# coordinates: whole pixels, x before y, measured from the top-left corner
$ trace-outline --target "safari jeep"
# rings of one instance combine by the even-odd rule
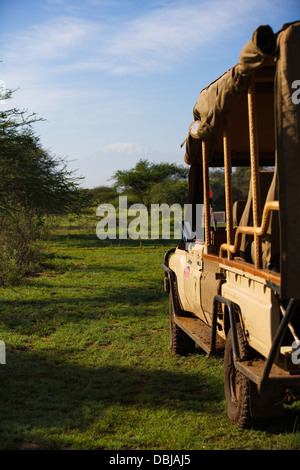
[[[262,417],[280,415],[284,405],[300,399],[300,147],[300,22],[284,25],[276,35],[269,26],[260,26],[242,50],[238,63],[202,91],[194,108],[194,121],[190,126],[185,144],[185,163],[190,164],[188,206],[192,208],[189,224],[185,222],[182,240],[177,247],[167,252],[163,264],[165,279],[165,289],[170,299],[170,346],[175,353],[185,355],[193,352],[196,344],[209,354],[224,348],[224,385],[228,416],[237,426],[249,426]],[[209,184],[210,169],[214,167],[223,167],[224,173],[226,224],[215,224]],[[233,201],[232,188],[232,175],[238,166],[252,168],[248,196],[246,201]],[[203,208],[200,224],[197,217]]]

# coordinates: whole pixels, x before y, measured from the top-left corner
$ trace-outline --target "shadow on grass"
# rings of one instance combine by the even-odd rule
[[[22,285],[26,285],[30,286],[36,278],[44,277],[45,279],[48,277],[54,277],[60,274],[65,274],[66,271],[70,271],[73,273],[78,272],[90,274],[94,273],[99,274],[99,276],[111,271],[114,273],[124,272],[122,271],[131,272],[137,270],[136,266],[112,265],[108,264],[104,265],[99,265],[95,264],[89,265],[82,265],[73,263],[69,265],[59,265],[56,263],[51,262],[51,257],[48,262],[46,257],[44,257],[44,261],[41,265],[42,271],[33,274],[29,277],[22,279]],[[55,258],[58,260],[63,259],[62,257],[56,256]],[[78,260],[83,258],[77,258],[76,260],[78,263]],[[40,283],[38,284],[42,286],[44,284]],[[75,259],[70,257],[73,261]]]
[[[51,334],[63,325],[75,321],[78,325],[91,319],[96,319],[100,321],[108,314],[118,319],[126,317],[141,320],[146,316],[157,314],[155,310],[160,303],[165,312],[160,311],[160,315],[167,315],[167,298],[162,285],[159,289],[157,284],[163,280],[158,280],[143,287],[127,287],[123,289],[118,285],[102,290],[94,285],[78,286],[77,297],[74,291],[74,285],[55,286],[45,281],[38,285],[44,289],[49,287],[47,297],[26,299],[0,300],[1,315],[0,320],[1,327],[5,330],[27,335],[36,334],[46,335]]]
[[[196,421],[198,415],[204,413],[210,420],[219,415],[219,420],[223,422],[226,418],[220,384],[217,378],[208,379],[204,375],[163,370],[150,370],[144,368],[109,365],[94,368],[63,363],[64,352],[42,352],[38,353],[28,350],[9,352],[6,366],[0,368],[0,410],[1,414],[0,449],[16,449],[29,447],[33,441],[38,448],[65,447],[63,437],[86,430],[88,443],[88,430],[94,426],[101,430],[100,434],[107,434],[117,435],[128,410],[133,410],[135,418],[144,419],[143,410],[147,410],[147,421],[153,412],[151,422],[153,426],[158,425],[161,409],[175,418],[185,412],[193,412]],[[289,409],[281,420],[264,427],[264,432],[272,434],[293,433],[293,425],[296,413]],[[170,426],[170,437],[173,430]],[[61,444],[58,443],[61,435]]]
[[[154,414],[163,409],[180,413],[191,409],[195,414],[198,412],[215,413],[221,410],[219,403],[222,399],[216,391],[218,387],[210,383],[200,374],[183,373],[164,370],[148,370],[144,368],[109,365],[94,368],[68,364],[62,361],[66,354],[70,355],[70,351],[48,352],[34,352],[29,350],[15,350],[7,354],[7,365],[0,368],[0,408],[1,416],[0,449],[13,448],[22,442],[39,442],[39,438],[33,436],[35,430],[43,429],[43,433],[47,435],[47,430],[55,429],[56,434],[66,435],[69,430],[71,435],[77,430],[81,432],[96,423],[106,432],[105,426],[120,426],[128,408],[136,410],[143,409],[152,410]],[[113,423],[105,424],[105,415],[111,408],[114,415]],[[42,440],[44,447],[51,446],[51,434],[48,441]],[[100,349],[96,354],[102,354]]]
[[[132,247],[143,246],[147,247],[154,246],[177,246],[180,240],[176,239],[139,239],[135,240],[131,239],[110,239],[100,240],[95,234],[91,233],[80,233],[78,234],[69,234],[65,235],[61,234],[53,234],[50,240],[55,244],[63,245],[65,247],[76,247],[85,248],[92,247],[103,248],[111,246],[126,247]]]

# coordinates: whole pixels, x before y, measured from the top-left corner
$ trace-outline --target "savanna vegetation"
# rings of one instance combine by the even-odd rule
[[[0,302],[0,340],[5,343],[6,361],[0,367],[0,450],[38,449],[109,450],[172,450],[262,449],[291,450],[300,448],[299,422],[300,412],[299,402],[288,408],[281,420],[263,423],[261,427],[243,430],[230,424],[226,414],[223,386],[223,359],[220,355],[209,357],[199,351],[185,358],[174,356],[169,347],[168,298],[163,289],[163,272],[161,265],[165,251],[176,244],[178,240],[99,240],[96,235],[96,206],[105,202],[113,203],[124,190],[129,200],[148,203],[164,201],[163,194],[171,194],[170,188],[182,196],[186,191],[186,173],[172,165],[158,167],[141,160],[132,172],[145,171],[142,189],[136,190],[121,171],[115,174],[115,186],[95,188],[92,192],[82,190],[78,181],[61,160],[55,158],[42,148],[32,128],[35,118],[17,110],[0,113],[0,217],[1,221],[0,248],[1,297]],[[156,173],[165,176],[161,181]]]
[[[92,197],[88,191],[80,188],[79,181],[68,169],[65,161],[52,155],[41,146],[39,139],[35,134],[32,127],[38,119],[35,115],[30,115],[24,110],[11,109],[0,112],[0,222],[1,226],[0,237],[0,285],[16,283],[26,274],[37,269],[39,262],[39,242],[45,235],[52,217],[74,213],[79,214],[90,210]],[[11,96],[11,92],[6,92],[0,98],[8,100]]]
[[[43,267],[35,276],[26,276],[18,286],[1,288],[0,338],[6,343],[6,364],[0,366],[0,412],[1,416],[0,449],[147,450],[217,450],[221,449],[272,450],[291,450],[300,448],[299,420],[300,414],[299,402],[286,409],[283,418],[263,423],[261,427],[244,430],[232,425],[227,418],[223,386],[223,355],[209,357],[200,351],[186,357],[174,356],[169,347],[168,297],[163,290],[163,272],[161,265],[165,251],[175,243],[171,240],[99,240],[95,234],[95,218],[79,220],[61,219],[43,250]]]
[[[176,203],[182,206],[187,203],[188,197],[188,168],[181,165],[166,163],[152,163],[144,159],[140,159],[137,163],[135,167],[129,170],[119,170],[111,178],[115,183],[111,186],[100,186],[90,190],[98,204],[109,203],[118,206],[118,196],[125,194],[128,198],[128,203],[140,203],[150,208],[151,204],[166,204],[171,205]],[[210,169],[210,188],[212,192],[212,204],[215,211],[225,211],[225,203],[224,172],[222,168]],[[250,179],[250,167],[240,167],[233,170],[232,178],[233,200],[247,199]]]

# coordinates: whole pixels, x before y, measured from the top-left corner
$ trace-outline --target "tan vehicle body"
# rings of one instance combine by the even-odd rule
[[[166,253],[164,264],[165,274],[165,289],[170,295],[170,342],[172,350],[181,354],[192,352],[195,342],[209,354],[220,348],[225,348],[224,363],[225,393],[229,418],[237,425],[246,426],[263,417],[278,414],[282,411],[282,404],[300,399],[300,366],[294,346],[300,347],[300,214],[300,134],[299,103],[292,99],[293,86],[300,77],[300,21],[285,26],[275,35],[269,26],[259,27],[241,52],[239,63],[202,91],[194,110],[194,119],[187,138],[185,160],[190,166],[189,203],[204,205],[204,239],[183,238],[178,247]],[[209,191],[209,167],[224,167],[226,207],[226,228],[212,227]],[[243,203],[243,210],[236,217],[239,202],[233,203],[231,181],[233,166],[251,166],[251,177],[248,200]]]
[[[188,251],[177,249],[170,261],[169,266],[176,276],[178,293],[182,310],[191,312],[211,327],[212,323],[213,304],[212,300],[217,293],[238,305],[242,313],[244,329],[249,345],[265,357],[269,354],[275,334],[278,328],[280,320],[279,303],[273,291],[268,285],[267,276],[261,278],[256,272],[248,272],[236,263],[226,264],[216,256],[205,254],[206,246],[191,242]],[[225,325],[221,324],[217,334],[226,339]],[[215,273],[224,274],[222,283],[216,279]],[[188,280],[184,274],[185,267],[190,266],[190,272]],[[285,354],[292,353],[292,347],[284,349]]]

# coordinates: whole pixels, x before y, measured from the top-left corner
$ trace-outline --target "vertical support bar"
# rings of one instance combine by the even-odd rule
[[[298,301],[292,298],[289,301],[285,314],[282,318],[272,344],[262,375],[260,379],[259,387],[259,391],[262,392],[265,385],[269,377],[270,372],[277,354],[280,348],[281,342],[288,327],[289,322],[291,321],[298,303]]]
[[[252,76],[252,80],[248,88],[248,105],[249,127],[250,150],[251,168],[251,174],[253,215],[253,223],[255,228],[260,226],[261,213],[260,200],[259,169],[258,137],[257,132],[256,112],[255,93],[255,87],[254,76]],[[255,251],[255,268],[261,268],[261,241],[260,236],[254,235]]]
[[[228,309],[229,318],[230,322],[230,326],[232,338],[233,354],[234,364],[235,362],[240,360],[240,351],[238,338],[237,331],[236,323],[235,304],[231,301],[225,298],[220,295],[216,295],[214,298],[213,303],[213,312],[215,312],[217,308],[217,303],[220,302],[226,305]]]
[[[227,240],[227,244],[232,246],[233,242],[233,225],[232,202],[232,174],[231,155],[230,140],[228,120],[227,118],[224,124],[223,135],[224,164],[225,178],[225,190],[226,212],[226,222]],[[232,259],[232,255],[228,249],[228,259]]]
[[[204,138],[202,141],[202,152],[203,174],[203,194],[204,198],[205,228],[205,243],[208,247],[210,244],[210,220],[211,216],[210,212],[209,195],[209,170],[208,165],[207,144]]]

